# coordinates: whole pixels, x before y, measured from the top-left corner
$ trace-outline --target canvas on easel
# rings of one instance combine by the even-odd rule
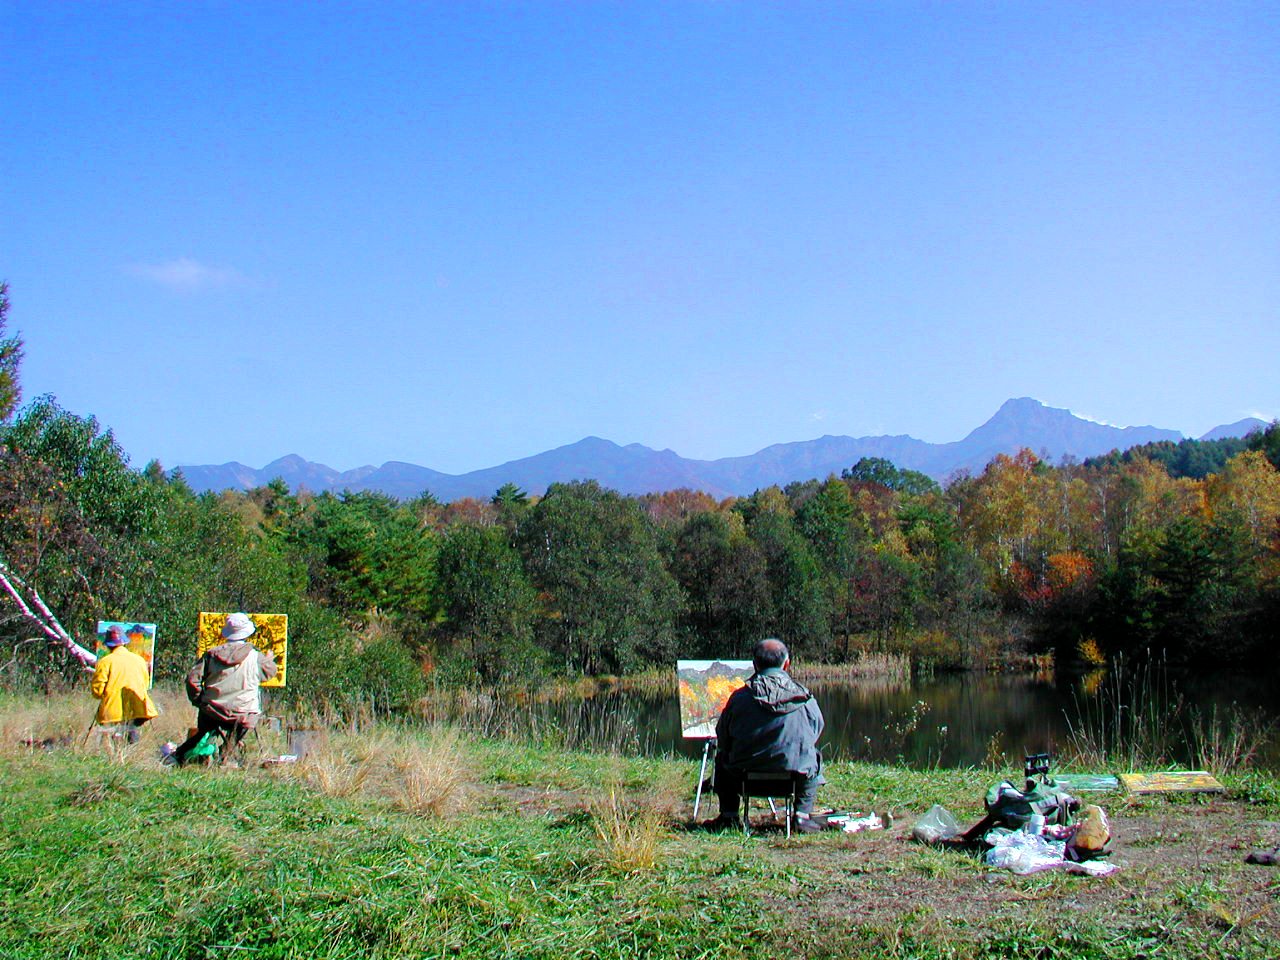
[[[157,625],[153,623],[144,623],[136,621],[111,621],[99,620],[97,624],[96,640],[94,653],[99,659],[109,652],[105,642],[111,626],[119,627],[126,639],[126,645],[129,650],[143,658],[148,668],[149,680],[148,690],[154,685],[154,659]]]
[[[677,660],[678,695],[681,719],[682,736],[686,739],[702,739],[704,743],[693,816],[697,818],[708,765],[715,742],[716,724],[730,696],[738,689],[745,686],[747,680],[754,672],[754,664],[748,660]]]
[[[255,633],[247,639],[255,648],[274,657],[278,668],[277,676],[260,684],[264,688],[285,687],[288,645],[288,616],[284,614],[259,614],[249,613],[249,617],[256,627]],[[221,636],[228,612],[200,612],[198,618],[198,634],[197,657],[201,657],[209,650],[225,642]]]
[[[751,660],[677,660],[677,673],[682,736],[687,739],[701,739],[714,738],[716,723],[730,695],[745,684],[755,670]]]

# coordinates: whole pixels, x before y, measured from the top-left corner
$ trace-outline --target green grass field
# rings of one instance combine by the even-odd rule
[[[833,833],[786,841],[778,835],[713,835],[686,829],[697,766],[688,760],[591,755],[497,741],[472,741],[444,728],[333,733],[320,759],[291,769],[170,769],[158,765],[154,738],[122,761],[73,745],[50,750],[17,748],[11,722],[0,755],[0,956],[10,959],[113,958],[760,957],[1276,957],[1280,873],[1242,864],[1249,845],[1279,842],[1280,788],[1269,774],[1234,778],[1228,798],[1167,800],[1104,799],[1116,827],[1118,874],[1102,881],[1054,874],[1019,877],[987,868],[971,856],[919,846],[906,839],[911,822],[933,803],[945,803],[962,820],[976,819],[992,770],[917,771],[860,765],[833,764],[822,802],[897,812],[894,830],[851,836]]]

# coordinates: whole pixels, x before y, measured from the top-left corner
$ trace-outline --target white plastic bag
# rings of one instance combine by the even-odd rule
[[[991,866],[1008,869],[1016,874],[1025,875],[1059,867],[1064,864],[1065,844],[1048,839],[1040,835],[1022,831],[1013,831],[998,839],[986,856],[986,863]]]
[[[922,843],[931,844],[956,837],[961,833],[960,827],[954,816],[945,808],[940,805],[933,805],[920,819],[913,828],[912,833],[913,838]]]

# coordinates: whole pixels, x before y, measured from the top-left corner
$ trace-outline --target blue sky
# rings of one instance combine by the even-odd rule
[[[135,462],[262,464],[293,451],[341,469],[396,459],[461,473],[595,435],[711,459],[823,434],[906,433],[932,442],[959,439],[1010,397],[1028,395],[1117,425],[1153,424],[1195,434],[1247,415],[1280,415],[1280,7],[1273,3],[411,3],[1,3],[0,275],[11,283],[11,323],[27,340],[24,387],[111,426]]]

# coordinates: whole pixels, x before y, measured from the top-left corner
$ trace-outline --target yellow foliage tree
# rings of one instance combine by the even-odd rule
[[[1249,530],[1251,542],[1256,546],[1267,543],[1280,533],[1280,474],[1261,451],[1245,451],[1230,459],[1220,473],[1209,477],[1206,485],[1208,507],[1213,517],[1228,511],[1237,512]]]

